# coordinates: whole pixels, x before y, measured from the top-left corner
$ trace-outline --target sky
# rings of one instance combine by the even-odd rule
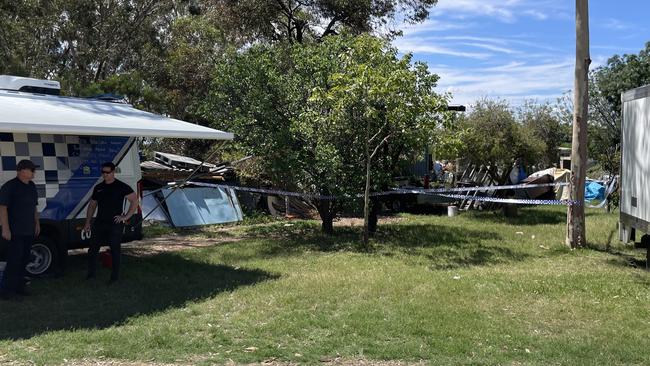
[[[514,106],[522,104],[524,100],[531,99],[538,102],[553,101],[564,93],[572,89],[575,63],[575,0],[439,0],[426,21],[413,25],[402,25],[403,35],[392,42],[401,53],[412,52],[415,61],[425,61],[429,66],[430,71],[439,75],[438,91],[452,93],[452,103],[470,106],[476,100],[484,97],[504,99]],[[591,0],[589,5],[590,19],[590,49],[593,68],[606,64],[608,58],[617,54],[638,54],[650,39],[650,23],[646,20],[650,11],[650,0]]]

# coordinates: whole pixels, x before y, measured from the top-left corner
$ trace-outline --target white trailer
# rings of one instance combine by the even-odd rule
[[[622,93],[621,159],[620,200],[620,213],[619,232],[620,240],[626,243],[635,241],[636,231],[642,232],[641,247],[647,247],[650,242],[650,193],[650,85],[648,85]],[[650,247],[648,253],[650,257]]]
[[[67,249],[82,248],[88,245],[90,238],[83,235],[82,229],[88,202],[94,185],[101,181],[101,163],[109,161],[117,165],[117,177],[141,193],[140,187],[141,171],[136,137],[161,137],[199,139],[232,140],[233,134],[139,110],[128,104],[97,100],[59,96],[59,82],[0,75],[0,185],[16,176],[16,163],[22,159],[29,159],[41,167],[36,172],[34,181],[37,187],[41,227],[41,234],[32,248],[32,258],[27,270],[35,276],[52,270],[57,261],[67,254]],[[141,235],[141,212],[138,212],[132,224],[126,224],[124,241],[138,239]],[[0,261],[2,261],[5,243],[0,239]]]

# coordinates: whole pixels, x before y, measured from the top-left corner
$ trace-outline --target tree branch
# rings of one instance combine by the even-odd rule
[[[388,123],[387,121],[384,125],[382,125],[376,134],[370,138],[368,142],[371,143],[380,135],[384,128],[385,127],[389,124]]]
[[[334,25],[340,20],[344,20],[335,15],[330,21],[325,30],[321,36],[321,39],[328,35],[333,34],[336,32],[333,29]]]
[[[391,136],[392,138],[392,134],[388,134],[375,148],[370,156],[370,159],[373,159],[378,152],[381,147],[386,143]]]
[[[291,16],[292,12],[290,8],[281,0],[276,0],[276,3],[280,6],[281,10],[285,12],[286,15]]]

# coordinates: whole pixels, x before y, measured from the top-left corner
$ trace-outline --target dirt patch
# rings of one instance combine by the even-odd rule
[[[134,256],[150,256],[160,253],[207,247],[227,243],[237,242],[249,237],[251,238],[255,236],[254,234],[246,234],[240,226],[218,228],[217,230],[180,233],[174,233],[127,243],[123,245],[123,253]],[[340,218],[334,222],[334,227],[363,227],[363,218]],[[395,224],[405,219],[399,217],[385,216],[379,218],[379,225]],[[263,224],[252,225],[249,227],[274,225],[277,223],[265,223]],[[70,251],[72,253],[81,252],[85,253],[86,249]],[[284,226],[292,226],[291,222],[287,221]]]
[[[243,238],[230,235],[222,237],[216,237],[210,238],[194,235],[184,235],[172,234],[158,237],[145,239],[138,241],[134,241],[124,245],[123,250],[126,254],[137,256],[148,256],[160,253],[191,249],[196,248],[208,247],[228,242],[228,243],[241,240]]]
[[[364,222],[363,218],[341,218],[333,222],[334,226],[349,227],[358,227],[363,226]],[[400,217],[387,216],[385,217],[380,217],[378,221],[378,225],[393,224],[397,223],[404,220],[404,219]]]

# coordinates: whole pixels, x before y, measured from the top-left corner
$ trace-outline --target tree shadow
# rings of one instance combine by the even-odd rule
[[[386,224],[380,226],[371,243],[370,248],[364,248],[361,242],[362,227],[337,227],[334,235],[321,234],[319,224],[311,222],[297,222],[289,226],[270,226],[248,230],[246,235],[263,241],[264,245],[261,250],[254,253],[228,253],[226,261],[239,261],[262,257],[268,258],[299,255],[305,252],[337,252],[341,251],[388,256],[409,256],[416,262],[426,261],[428,267],[438,269],[449,269],[461,267],[498,264],[526,259],[530,255],[522,251],[504,245],[502,236],[494,232],[442,225],[422,224],[415,223],[407,224]]]
[[[506,217],[502,210],[492,211],[476,211],[472,212],[467,216],[474,220],[483,222],[488,221],[497,224],[502,224],[516,226],[552,225],[558,224],[566,222],[566,213],[559,210],[537,209],[534,207],[524,207],[519,209],[517,216],[513,217]]]
[[[615,249],[609,246],[602,247],[602,246],[589,243],[585,249],[606,254],[610,256],[606,261],[607,264],[612,266],[635,269],[641,269],[645,270],[646,266],[646,260],[637,257],[639,256],[633,251],[637,249],[630,248],[627,252]]]
[[[183,306],[189,301],[199,301],[241,287],[277,278],[278,276],[259,270],[242,269],[187,259],[177,253],[163,253],[152,256],[138,257],[123,255],[123,273],[120,281],[108,286],[109,271],[100,269],[97,279],[84,280],[87,255],[72,255],[69,260],[70,270],[64,278],[35,280],[31,287],[32,296],[26,297],[19,302],[14,300],[0,302],[0,340],[29,338],[45,332],[70,329],[90,329],[105,328],[123,323],[133,316],[150,314]]]
[[[620,256],[616,256],[612,258],[607,259],[606,263],[611,266],[620,267],[631,269],[636,269],[645,270],[646,265],[646,261],[641,259],[636,258],[630,255],[622,255]]]

